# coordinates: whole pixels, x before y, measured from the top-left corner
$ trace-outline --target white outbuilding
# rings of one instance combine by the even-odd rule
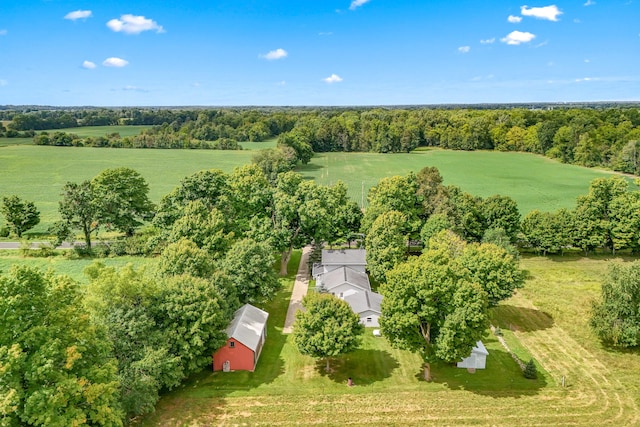
[[[470,356],[457,363],[457,367],[462,368],[467,368],[470,372],[474,372],[477,369],[486,369],[486,358],[489,354],[487,350],[481,341],[477,341],[476,346],[473,347]]]

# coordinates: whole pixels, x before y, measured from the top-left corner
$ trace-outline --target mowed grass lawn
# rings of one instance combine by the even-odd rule
[[[367,191],[383,177],[406,174],[411,171],[417,172],[425,166],[437,166],[444,177],[444,183],[458,185],[465,191],[482,196],[501,194],[511,196],[516,200],[523,215],[533,209],[554,210],[563,207],[573,207],[577,196],[587,193],[590,181],[595,178],[609,176],[608,172],[562,164],[536,155],[517,153],[430,150],[404,154],[341,153],[321,153],[316,155],[309,164],[298,168],[303,175],[322,184],[332,184],[341,179],[348,185],[350,196],[359,203],[366,200]],[[156,202],[178,185],[183,178],[200,170],[215,168],[230,172],[236,167],[250,162],[255,149],[274,146],[275,141],[243,144],[249,150],[235,151],[195,150],[122,149],[30,146],[0,146],[0,196],[14,194],[34,202],[41,212],[41,224],[32,231],[43,232],[58,216],[57,209],[62,187],[68,181],[78,182],[94,177],[104,169],[124,166],[137,170],[149,182],[151,199]]]
[[[514,352],[524,360],[534,357],[538,365],[539,379],[524,380],[515,362],[489,333],[484,341],[490,353],[487,369],[474,374],[445,364],[433,365],[434,382],[428,383],[421,380],[421,361],[415,354],[391,348],[384,338],[374,338],[368,329],[362,348],[356,352],[332,361],[333,372],[325,374],[323,363],[299,354],[282,330],[294,269],[284,283],[288,285],[266,309],[270,312],[268,339],[255,372],[213,373],[206,371],[193,377],[179,388],[163,396],[154,413],[138,423],[145,426],[208,425],[342,425],[402,426],[481,425],[503,426],[550,425],[602,425],[631,426],[640,423],[638,384],[639,354],[610,352],[602,348],[586,328],[588,305],[584,301],[596,296],[601,278],[609,261],[602,259],[567,258],[558,263],[555,259],[527,258],[522,264],[531,274],[525,288],[492,312],[492,321],[503,329],[505,338]],[[353,377],[356,387],[346,386],[347,377]],[[565,305],[577,307],[567,312],[561,310]],[[567,387],[560,384],[564,374]],[[295,267],[296,257],[289,266]]]

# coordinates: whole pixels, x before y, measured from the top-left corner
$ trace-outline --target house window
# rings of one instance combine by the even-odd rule
[[[372,321],[372,317],[367,317],[366,320],[367,323],[371,323]]]
[[[236,347],[235,346],[235,342],[234,341],[230,341],[229,343],[229,347],[232,348]]]

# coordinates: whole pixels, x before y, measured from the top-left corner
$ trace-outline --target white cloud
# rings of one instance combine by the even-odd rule
[[[536,37],[533,33],[527,32],[513,31],[505,37],[501,39],[501,41],[510,45],[519,45],[523,43],[528,43]]]
[[[470,52],[471,49],[470,46],[461,46],[460,48],[459,46],[457,50],[461,53],[466,53]]]
[[[8,81],[4,79],[0,79],[0,87],[3,86],[4,86],[8,85]]]
[[[64,18],[70,20],[74,21],[80,19],[84,19],[88,18],[92,16],[92,11],[90,10],[76,10],[78,11],[73,11],[68,13]]]
[[[584,62],[586,63],[590,63],[591,62],[590,59],[585,59]]]
[[[96,64],[93,62],[86,60],[82,63],[82,67],[86,69],[94,69],[96,68]]]
[[[595,5],[596,3],[596,2],[592,0],[588,0],[583,4],[585,7]]]
[[[328,77],[323,79],[323,81],[329,84],[341,82],[344,80],[341,77],[336,74],[332,74],[332,75]]]
[[[263,58],[269,60],[275,60],[284,58],[288,56],[288,52],[282,48],[278,48],[278,49],[268,52],[267,54],[259,55],[260,58]]]
[[[116,67],[120,68],[125,66],[128,65],[128,61],[125,60],[120,58],[115,57],[112,57],[105,59],[102,64],[107,67]]]
[[[369,2],[371,0],[353,0],[350,5],[349,10],[355,10],[359,7]]]
[[[575,79],[575,82],[581,83],[582,82],[589,82],[601,80],[598,78],[584,77],[586,78],[581,78]]]
[[[7,34],[9,32],[5,29],[1,29],[0,32],[0,36],[3,36]]]
[[[530,16],[539,19],[543,19],[553,21],[558,21],[558,16],[564,13],[560,11],[556,5],[552,5],[543,7],[534,7],[530,8],[526,5],[521,7],[521,14],[524,16]]]
[[[148,19],[143,16],[136,16],[129,14],[125,14],[120,17],[120,19],[113,19],[107,22],[106,26],[115,32],[123,32],[127,34],[138,34],[144,31],[149,31],[154,30],[158,33],[162,33],[165,32],[164,28],[151,19]]]
[[[480,40],[480,43],[483,44],[492,44],[494,43],[496,39],[494,38],[489,38],[491,39],[486,39]]]
[[[522,17],[519,16],[509,15],[507,19],[508,22],[511,23],[519,23],[522,21]]]
[[[128,85],[122,88],[123,91],[127,91],[144,92],[148,92],[149,91],[136,86],[130,85]]]

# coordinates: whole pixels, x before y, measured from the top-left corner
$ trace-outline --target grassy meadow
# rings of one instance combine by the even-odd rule
[[[589,301],[597,296],[600,281],[610,261],[605,258],[559,257],[555,258],[527,257],[522,262],[529,275],[524,289],[492,311],[492,323],[501,327],[508,345],[523,360],[536,359],[539,375],[537,380],[525,380],[515,362],[489,332],[484,341],[489,352],[487,369],[474,374],[445,364],[432,365],[434,381],[429,384],[421,380],[421,361],[415,354],[391,348],[384,338],[374,338],[368,328],[361,350],[332,361],[332,372],[324,373],[324,363],[299,354],[293,346],[290,336],[281,333],[299,252],[290,263],[290,274],[283,282],[286,288],[265,309],[270,312],[268,339],[255,372],[213,373],[206,371],[194,376],[177,389],[163,396],[154,413],[138,422],[142,426],[209,425],[400,425],[406,426],[475,425],[509,426],[546,425],[637,425],[640,420],[640,379],[637,375],[640,364],[637,353],[612,352],[602,348],[587,327]],[[345,385],[348,377],[354,378],[355,386],[350,388]],[[563,375],[566,387],[562,387]]]
[[[348,186],[350,196],[359,203],[366,202],[366,193],[382,177],[416,172],[427,165],[439,167],[446,184],[458,185],[465,191],[482,196],[497,194],[509,195],[517,201],[521,212],[525,214],[533,209],[548,210],[574,206],[576,196],[587,193],[590,180],[598,177],[609,176],[609,172],[558,163],[541,156],[521,153],[447,151],[435,149],[404,154],[344,153],[318,153],[308,165],[301,166],[298,171],[308,178],[323,184],[330,184],[342,179]],[[247,150],[237,151],[196,150],[124,149],[34,146],[26,145],[0,147],[0,196],[14,194],[34,202],[41,212],[41,223],[33,232],[43,232],[57,217],[57,207],[62,186],[68,181],[79,182],[93,177],[105,169],[125,166],[137,170],[149,182],[151,199],[156,202],[175,187],[185,177],[199,170],[215,168],[230,172],[236,167],[250,162],[255,149],[274,146],[275,140],[259,143],[243,143]]]
[[[154,263],[155,259],[141,257],[125,256],[114,258],[107,258],[95,259],[85,258],[75,259],[67,258],[61,255],[48,257],[24,257],[16,250],[4,250],[0,252],[0,272],[8,272],[12,265],[24,265],[40,269],[45,271],[52,270],[55,274],[66,275],[80,283],[87,283],[87,278],[84,274],[84,269],[91,264],[96,261],[100,262],[109,267],[119,268],[129,264],[139,267]]]

